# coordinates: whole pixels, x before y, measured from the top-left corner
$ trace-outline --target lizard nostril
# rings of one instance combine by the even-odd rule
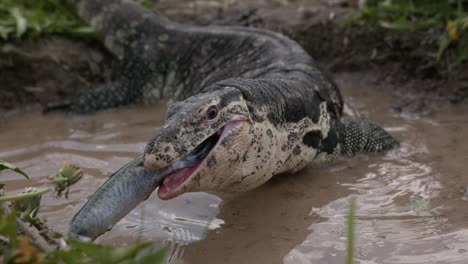
[[[170,146],[168,146],[164,148],[164,153],[168,153],[171,149]]]

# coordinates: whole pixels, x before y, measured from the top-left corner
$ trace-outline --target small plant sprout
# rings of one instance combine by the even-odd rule
[[[30,194],[32,193],[36,195],[26,198],[19,200],[14,201],[13,204],[14,208],[19,212],[19,216],[23,221],[30,222],[39,221],[36,217],[41,203],[42,194],[37,194],[38,189],[31,187],[27,187],[23,193],[24,194]]]
[[[69,187],[77,182],[81,179],[83,175],[83,171],[78,166],[71,164],[66,163],[59,171],[59,172],[48,177],[49,180],[51,180],[55,187],[55,192],[58,197],[60,197],[65,190],[65,198],[68,198]]]

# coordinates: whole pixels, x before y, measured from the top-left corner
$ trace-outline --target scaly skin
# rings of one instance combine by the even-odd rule
[[[276,174],[297,171],[309,165],[320,164],[340,156],[350,156],[360,152],[377,152],[389,149],[398,143],[381,128],[369,121],[346,118],[341,118],[343,103],[340,93],[334,82],[320,71],[311,57],[295,42],[278,33],[255,28],[224,26],[184,26],[165,20],[130,0],[68,0],[75,6],[79,15],[101,33],[106,47],[122,60],[125,66],[120,78],[111,85],[82,94],[72,104],[71,111],[79,113],[88,113],[107,108],[140,103],[153,104],[163,99],[175,103],[169,108],[165,124],[148,144],[144,154],[144,167],[152,169],[164,168],[183,158],[210,136],[217,135],[219,141],[199,166],[188,172],[182,183],[171,185],[169,181],[159,188],[159,198],[168,199],[189,191],[245,191],[259,186]]]

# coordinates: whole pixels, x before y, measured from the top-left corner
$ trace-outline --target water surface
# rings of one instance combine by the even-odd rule
[[[197,193],[186,194],[168,201],[160,201],[155,193],[96,242],[124,246],[138,240],[155,241],[158,246],[170,242],[174,255],[183,257],[188,263],[344,263],[346,243],[346,215],[351,197],[356,197],[358,205],[356,224],[356,263],[465,263],[468,258],[468,145],[468,110],[466,106],[444,107],[426,116],[401,114],[390,111],[391,103],[398,99],[391,95],[352,75],[341,75],[337,80],[346,99],[346,114],[373,120],[381,124],[403,143],[400,147],[385,154],[363,155],[347,160],[341,160],[320,168],[308,168],[299,173],[280,175],[253,191],[236,195]],[[47,185],[47,176],[55,172],[66,162],[78,164],[85,170],[85,177],[72,188],[69,199],[55,199],[50,193],[44,197],[40,214],[55,230],[65,232],[71,219],[96,189],[116,170],[143,151],[146,143],[163,122],[165,106],[122,109],[84,117],[66,117],[61,114],[43,115],[36,113],[26,114],[10,121],[0,128],[0,157],[24,169],[33,178],[28,182],[10,172],[1,174],[1,182],[7,184],[6,193],[17,192],[30,185],[41,187]]]

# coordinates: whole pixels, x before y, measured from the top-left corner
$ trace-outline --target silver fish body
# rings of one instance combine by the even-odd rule
[[[208,142],[196,148],[192,153],[168,167],[157,170],[151,170],[143,167],[144,156],[143,154],[128,163],[112,175],[93,195],[73,218],[69,229],[68,236],[83,241],[91,241],[112,228],[114,224],[149,197],[152,192],[161,184],[166,176],[177,170],[193,166],[205,157],[216,142]]]
[[[140,155],[113,174],[93,195],[73,218],[68,234],[68,236],[84,241],[93,240],[100,235],[111,229],[113,225],[117,222],[148,197],[161,183],[165,176],[173,172],[172,166],[157,171],[145,169],[142,165],[143,161],[143,155]]]

